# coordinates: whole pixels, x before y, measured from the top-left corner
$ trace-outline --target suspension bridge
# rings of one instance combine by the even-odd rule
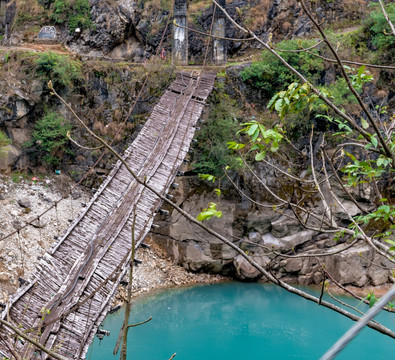
[[[142,130],[123,156],[124,161],[142,181],[137,182],[122,162],[118,162],[82,214],[72,223],[67,231],[41,259],[31,279],[12,298],[1,315],[21,331],[48,349],[68,359],[84,359],[90,345],[110,307],[110,301],[127,269],[132,256],[132,231],[136,241],[136,247],[140,246],[151,227],[153,219],[161,204],[161,198],[143,185],[148,183],[159,193],[165,195],[171,187],[178,170],[188,151],[194,135],[195,125],[201,115],[206,100],[213,88],[215,73],[198,74],[179,72],[154,109]],[[16,352],[24,359],[51,359],[49,355],[22,338],[12,335],[12,331],[3,327],[1,332],[8,333],[8,340],[0,342],[0,354],[12,359]]]

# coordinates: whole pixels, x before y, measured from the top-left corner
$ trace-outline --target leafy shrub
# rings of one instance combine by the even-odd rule
[[[53,4],[53,12],[51,15],[51,20],[58,24],[67,24],[67,25],[71,34],[74,32],[76,28],[88,28],[93,25],[90,19],[90,6],[88,0],[55,0]]]
[[[228,148],[226,143],[233,139],[239,128],[239,124],[234,114],[238,113],[237,104],[226,95],[219,91],[214,94],[213,98],[217,97],[211,105],[209,118],[197,135],[198,144],[193,155],[194,164],[194,169],[200,173],[208,173],[217,176],[221,176],[223,172],[223,168],[227,165],[233,165],[235,162],[234,156]]]
[[[44,52],[46,53],[41,53],[35,61],[36,67],[37,72],[43,76],[47,82],[51,79],[55,87],[60,86],[72,86],[73,82],[81,78],[82,78],[81,66],[79,62],[72,60],[66,56],[51,52]]]
[[[60,157],[66,150],[65,146],[68,140],[66,133],[72,129],[72,125],[62,116],[53,112],[49,112],[35,124],[34,130],[32,136],[34,143],[42,153],[45,162],[56,165],[60,162]]]
[[[383,14],[380,8],[376,6],[377,10],[371,12],[369,16],[365,22],[365,26],[370,32],[372,43],[374,46],[381,50],[391,50],[392,48],[392,53],[394,53],[395,43],[395,37],[390,35],[391,31],[390,27]],[[395,20],[395,4],[387,4],[386,9],[387,13],[390,19],[394,24]]]
[[[262,90],[266,97],[270,97],[287,85],[298,80],[294,74],[282,64],[282,62],[269,52],[264,51],[259,61],[255,62],[249,67],[243,70],[240,75],[243,81],[250,84],[254,88]],[[324,64],[322,60],[310,54],[303,52],[291,53],[293,52],[280,52],[285,60],[313,82],[319,79],[324,68]],[[278,44],[278,48],[285,50],[295,50],[299,49],[301,45],[305,48],[313,45],[316,41],[303,41],[302,44],[295,40],[287,40]],[[315,52],[318,50],[311,50]]]
[[[3,131],[0,130],[0,148],[8,145],[12,142],[11,141],[6,135]]]

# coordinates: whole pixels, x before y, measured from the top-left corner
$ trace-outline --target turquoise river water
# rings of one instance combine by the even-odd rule
[[[151,360],[168,360],[174,352],[178,355],[173,360],[231,360],[238,359],[247,360],[270,359],[317,359],[354,323],[338,314],[300,298],[272,285],[234,282],[166,290],[137,301],[133,308],[130,323],[142,322],[152,315],[152,322],[129,329],[128,359]],[[370,329],[364,329],[336,359],[380,360],[395,359],[395,341]],[[96,337],[86,359],[99,360],[108,360],[120,357],[112,354],[116,339],[123,320],[123,311],[119,312],[106,317],[103,328],[111,331],[111,336],[100,341]],[[391,328],[395,328],[395,314],[381,313],[379,319]]]

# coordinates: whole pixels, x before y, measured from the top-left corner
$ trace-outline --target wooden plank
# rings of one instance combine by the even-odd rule
[[[23,309],[23,296],[11,308],[16,316],[23,317],[19,322],[31,327],[38,322],[33,313],[44,306],[51,306],[51,292],[67,294],[69,289],[73,290],[63,301],[59,309],[53,308],[52,318],[64,313],[77,302],[94,293],[93,297],[66,318],[52,326],[48,326],[42,339],[52,346],[64,346],[66,353],[83,357],[100,323],[104,317],[110,300],[123,274],[127,269],[124,263],[118,270],[119,260],[130,254],[132,214],[133,204],[137,204],[136,237],[140,243],[149,231],[153,216],[161,201],[157,196],[134,181],[124,166],[118,162],[98,191],[83,214],[79,217],[53,249],[53,255],[37,267],[36,276],[41,279],[36,294],[29,294],[32,303],[29,308]],[[153,111],[145,126],[123,156],[140,178],[145,178],[161,193],[165,193],[174,178],[174,173],[181,163],[188,150],[194,131],[192,127],[198,119],[203,108],[202,104],[193,100],[194,96],[205,98],[212,88],[214,76],[203,76],[197,82],[195,76],[178,74],[177,79],[170,88],[179,89],[182,94],[167,90]],[[72,322],[87,329],[82,336],[70,330]],[[77,280],[75,287],[69,287],[75,282],[76,276],[68,274],[71,269],[76,274],[83,274],[82,278]],[[108,280],[110,276],[116,278]],[[26,316],[30,321],[25,321]],[[103,287],[103,281],[107,281]]]

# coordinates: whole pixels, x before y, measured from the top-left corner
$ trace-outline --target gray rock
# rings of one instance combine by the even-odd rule
[[[41,219],[36,219],[30,223],[33,227],[38,228],[44,228],[47,224]],[[28,222],[30,222],[29,220]]]
[[[298,221],[293,219],[286,216],[281,216],[280,218],[272,223],[272,228],[271,232],[275,237],[280,238],[297,233],[298,232],[304,228],[301,225]],[[293,214],[289,213],[290,216],[293,216]]]
[[[258,270],[247,261],[243,256],[239,254],[233,259],[233,263],[236,270],[236,273],[239,279],[243,280],[247,279],[251,279],[250,280],[259,278],[261,275],[260,271]]]
[[[373,250],[368,246],[357,246],[325,259],[325,264],[328,271],[330,273],[343,285],[352,285],[360,287],[369,285],[370,282],[367,273],[368,268],[373,260]]]
[[[27,128],[9,128],[8,130],[9,136],[12,141],[12,143],[17,145],[22,146],[31,140],[31,130]]]
[[[276,249],[280,247],[282,244],[282,242],[277,238],[270,233],[268,233],[262,236],[262,242],[265,246],[272,247]]]
[[[334,211],[336,218],[336,219],[345,220],[349,220],[349,214],[353,217],[357,215],[361,214],[361,210],[354,204],[354,202],[345,200],[347,201],[342,201],[342,207],[343,205],[344,209],[340,206],[337,203],[336,210]]]
[[[393,264],[389,261],[378,254],[375,254],[371,265],[368,270],[367,275],[371,280],[371,281],[374,286],[378,286],[389,282],[391,278],[393,278],[392,274],[390,269],[393,269]]]
[[[0,173],[2,172],[6,173],[10,173],[13,165],[14,163],[18,158],[21,154],[21,151],[14,146],[12,145],[6,145],[8,146],[1,147],[0,150]]]
[[[282,261],[280,264],[285,271],[289,273],[298,272],[300,272],[302,268],[303,264],[303,259],[301,258],[289,258],[287,259]]]
[[[6,198],[6,196],[2,193],[0,193],[0,200],[5,200]]]
[[[292,235],[287,236],[280,239],[278,240],[281,242],[282,246],[281,245],[281,250],[290,250],[294,248],[299,245],[301,245],[307,242],[312,239],[316,232],[311,230],[305,230]]]
[[[187,244],[185,252],[185,256],[187,268],[192,271],[196,271],[200,270],[209,264],[211,259],[205,255],[202,249],[198,244],[194,242],[191,242]]]
[[[272,226],[272,222],[273,222],[279,219],[281,215],[269,209],[264,209],[262,212],[248,213],[246,224],[248,229],[253,232],[257,232],[263,235],[271,231]]]
[[[29,199],[27,198],[20,198],[22,199],[18,199],[18,203],[21,207],[26,208],[31,208],[31,203]]]
[[[21,230],[23,227],[23,222],[17,219],[18,220],[14,220],[12,223],[12,226],[17,230]]]

